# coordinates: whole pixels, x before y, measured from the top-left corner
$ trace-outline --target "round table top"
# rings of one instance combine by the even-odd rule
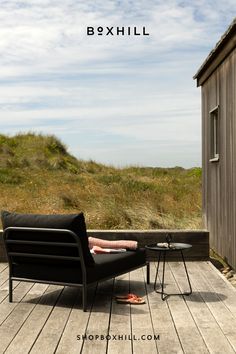
[[[157,246],[157,244],[146,245],[145,248],[150,249],[148,250],[159,251],[178,251],[188,249],[192,247],[192,245],[185,243],[175,243],[171,242],[170,245],[173,247],[169,247],[171,248]]]

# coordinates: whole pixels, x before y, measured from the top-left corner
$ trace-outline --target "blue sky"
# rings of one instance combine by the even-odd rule
[[[167,0],[163,1],[153,0],[100,0],[96,1],[68,0],[30,0],[26,1],[2,0],[0,4],[0,87],[1,133],[12,135],[16,133],[32,131],[48,134],[55,134],[67,145],[70,152],[79,158],[88,159],[117,166],[137,165],[142,166],[181,166],[186,167],[199,166],[201,162],[201,115],[200,92],[192,78],[203,61],[232,21],[236,10],[236,0],[207,0],[189,1]],[[86,26],[136,26],[140,28],[144,25],[151,36],[136,37],[86,36]]]

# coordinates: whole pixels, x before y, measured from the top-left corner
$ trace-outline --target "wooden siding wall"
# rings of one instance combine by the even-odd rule
[[[203,154],[202,158],[203,164],[203,219],[205,226],[210,232],[210,244],[221,256],[225,257],[228,263],[236,269],[236,164],[236,68],[236,48],[212,74],[202,86],[202,148]],[[219,104],[219,162],[209,162],[210,156],[210,122],[209,111]]]

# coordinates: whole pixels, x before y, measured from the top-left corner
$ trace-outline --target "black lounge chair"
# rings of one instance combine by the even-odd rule
[[[31,282],[55,284],[66,286],[82,287],[83,310],[86,311],[87,305],[87,288],[95,284],[100,281],[106,280],[144,266],[147,266],[147,283],[149,283],[149,264],[146,260],[145,250],[139,249],[122,253],[108,254],[101,254],[91,255],[88,245],[88,240],[85,222],[83,214],[53,215],[19,214],[2,211],[2,221],[4,230],[3,235],[5,245],[9,264],[9,301],[12,302],[13,296],[13,289],[12,284],[14,280],[19,281],[27,281]]]

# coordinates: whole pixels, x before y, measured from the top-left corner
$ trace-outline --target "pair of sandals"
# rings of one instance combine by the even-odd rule
[[[130,294],[122,295],[117,295],[115,298],[117,303],[126,304],[133,304],[137,305],[141,304],[145,304],[145,300],[141,297],[135,294],[129,293]]]

